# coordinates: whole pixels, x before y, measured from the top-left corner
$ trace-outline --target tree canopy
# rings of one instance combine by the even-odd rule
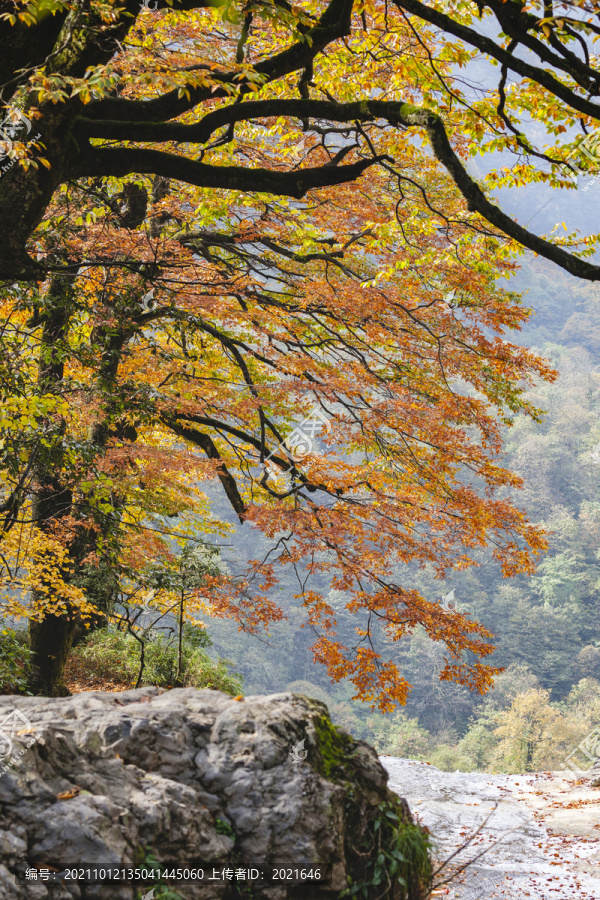
[[[545,540],[508,496],[520,481],[500,464],[500,428],[519,412],[540,417],[522,389],[538,377],[553,378],[549,365],[504,337],[528,317],[517,296],[496,286],[499,275],[511,273],[517,242],[594,281],[600,269],[582,257],[593,252],[594,239],[543,239],[526,231],[498,208],[466,170],[470,154],[508,148],[529,159],[538,153],[516,126],[520,115],[543,116],[563,87],[573,95],[571,106],[553,114],[551,132],[594,120],[582,110],[570,45],[587,25],[533,24],[518,5],[506,4],[524,35],[493,41],[485,52],[504,66],[496,95],[471,99],[456,72],[482,51],[469,5],[438,12],[462,33],[440,33],[433,6],[333,1],[328,5],[176,3],[163,9],[104,2],[11,4],[2,8],[6,162],[0,179],[3,436],[3,562],[9,581],[5,610],[29,615],[40,690],[55,692],[80,617],[104,617],[120,591],[151,587],[155,562],[175,566],[174,542],[228,531],[214,514],[201,484],[217,478],[237,518],[273,539],[273,549],[241,575],[215,574],[187,612],[207,607],[254,631],[282,617],[270,591],[281,565],[295,566],[316,656],[334,679],[349,678],[360,697],[387,710],[407,697],[409,683],[376,646],[380,630],[393,643],[419,625],[448,649],[443,676],[485,691],[495,671],[480,660],[492,651],[487,629],[401,583],[406,563],[430,564],[438,575],[473,564],[472,550],[488,545],[506,575],[531,571]],[[353,634],[338,634],[335,607],[309,581],[319,571],[350,596],[345,608],[357,618]],[[522,162],[491,178],[491,186],[528,177],[573,187],[563,168],[543,173]],[[552,79],[519,70],[518,44],[558,57]],[[481,5],[479,16],[496,15],[504,29],[505,10]],[[523,80],[505,91],[508,67]]]
[[[493,175],[491,184],[544,180],[570,187],[568,159],[573,146],[539,148],[525,130],[538,124],[553,139],[576,126],[586,135],[598,116],[598,75],[592,50],[598,34],[596,2],[537,3],[505,2],[480,3],[364,2],[333,0],[329,3],[247,2],[172,0],[153,9],[136,1],[79,3],[18,0],[2,4],[2,100],[17,137],[26,125],[14,119],[15,110],[25,111],[40,136],[29,150],[14,149],[24,159],[0,180],[1,276],[10,279],[38,279],[53,266],[49,257],[31,258],[32,237],[59,185],[83,178],[152,174],[203,187],[302,198],[313,188],[353,182],[375,166],[395,172],[399,203],[406,186],[403,153],[424,139],[465,201],[459,219],[481,229],[484,219],[492,228],[582,277],[598,280],[600,267],[525,229],[497,207],[469,174],[464,162],[467,155],[505,148],[518,156],[512,169]],[[481,55],[500,71],[496,88],[475,95],[463,86],[459,71]],[[303,139],[292,159],[276,135],[283,121],[292,131],[301,122]],[[236,144],[253,123],[255,135],[246,150]],[[441,208],[441,225],[452,231]],[[584,240],[584,253],[596,243]]]

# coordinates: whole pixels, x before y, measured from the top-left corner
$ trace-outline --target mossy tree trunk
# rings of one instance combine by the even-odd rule
[[[72,512],[72,492],[64,482],[64,464],[66,424],[64,420],[48,422],[44,445],[40,447],[35,464],[34,483],[33,521],[37,528],[51,536],[59,520]],[[53,279],[45,298],[45,304],[41,317],[43,325],[38,370],[38,388],[40,393],[61,395],[63,391],[65,351],[71,317],[74,311],[74,275],[56,275]],[[71,645],[74,626],[74,613],[67,604],[67,612],[63,615],[46,615],[39,621],[29,620],[29,636],[33,669],[31,687],[34,692],[50,696],[64,695],[67,691],[63,683],[64,668]],[[33,592],[33,606],[43,608],[48,598],[46,593],[42,590]],[[69,571],[59,573],[66,582],[69,577]]]
[[[74,502],[73,495],[78,476],[67,459],[69,440],[64,421],[49,423],[46,444],[39,452],[34,477],[33,519],[38,528],[50,535],[62,517],[70,516],[72,520],[68,542],[68,563],[61,575],[63,581],[81,589],[97,611],[85,625],[67,603],[65,615],[49,615],[30,625],[30,645],[33,652],[33,675],[31,685],[34,692],[52,696],[65,694],[64,669],[72,645],[92,630],[105,627],[119,589],[116,555],[124,498],[111,494],[112,511],[99,513],[94,498],[94,485]],[[139,309],[135,302],[122,305],[119,326],[100,326],[93,329],[90,338],[91,358],[98,360],[95,389],[102,402],[102,416],[92,429],[87,453],[88,463],[105,454],[110,438],[133,443],[137,436],[136,429],[123,418],[124,403],[118,388],[118,370],[126,344],[135,331]],[[70,388],[65,376],[65,359],[69,359],[69,335],[71,319],[77,307],[76,275],[55,275],[44,301],[38,380],[39,392],[60,396]],[[34,602],[43,607],[45,597],[34,594]]]

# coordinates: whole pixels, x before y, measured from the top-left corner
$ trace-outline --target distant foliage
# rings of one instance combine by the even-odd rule
[[[459,740],[447,744],[437,737],[429,736],[429,752],[416,756],[400,753],[394,755],[423,759],[446,771],[484,771],[502,773],[518,773],[559,770],[569,755],[600,720],[600,682],[587,678],[573,688],[565,702],[551,703],[548,692],[537,688],[530,688],[511,698],[505,697],[504,706],[498,709],[492,697],[486,702],[480,715],[474,719],[466,734]]]
[[[393,716],[382,718],[373,728],[373,733],[379,754],[421,760],[427,759],[432,746],[431,735],[419,725],[418,719],[409,717],[402,713],[397,713]]]

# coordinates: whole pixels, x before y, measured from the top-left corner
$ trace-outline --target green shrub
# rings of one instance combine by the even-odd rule
[[[473,767],[470,757],[460,751],[457,747],[444,744],[439,744],[429,755],[427,761],[442,771],[449,772],[462,771],[460,772],[472,771]]]
[[[379,754],[411,759],[427,761],[434,741],[428,731],[420,725],[417,718],[412,718],[400,711],[390,715],[374,719],[372,728],[373,742]]]
[[[72,657],[80,661],[87,670],[102,678],[128,683],[136,683],[140,666],[140,644],[133,635],[111,628],[95,631],[73,651]],[[239,694],[242,686],[241,676],[230,671],[231,663],[223,658],[213,659],[203,648],[211,644],[206,633],[192,626],[184,626],[181,681],[183,686],[220,690],[232,694]],[[174,686],[177,664],[177,645],[175,637],[168,638],[160,634],[153,634],[145,640],[145,662],[141,684],[168,687]]]
[[[416,824],[407,820],[399,802],[396,798],[382,803],[358,847],[351,846],[350,851],[351,868],[355,868],[354,877],[348,876],[349,885],[340,893],[340,897],[362,900],[406,900],[412,897],[428,895],[431,886],[432,868],[430,859],[431,847],[428,832]]]
[[[24,628],[13,629],[6,625],[4,621],[0,619],[0,694],[12,694],[29,693],[27,687],[31,671],[31,652],[27,646],[27,635]]]

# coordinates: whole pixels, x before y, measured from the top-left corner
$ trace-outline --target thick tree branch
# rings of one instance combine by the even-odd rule
[[[251,118],[293,115],[302,121],[319,120],[342,123],[386,121],[393,127],[418,127],[427,129],[436,158],[443,164],[466,199],[469,207],[506,235],[577,276],[600,281],[600,268],[527,231],[489,201],[450,146],[442,120],[430,111],[402,103],[368,100],[349,104],[315,100],[271,100],[231,103],[209,113],[192,126],[169,121],[205,97],[218,96],[203,87],[199,93],[177,99],[175,91],[153,100],[106,99],[83,107],[77,100],[45,108],[40,126],[50,169],[12,167],[0,181],[3,241],[0,256],[0,278],[39,279],[45,275],[44,267],[27,256],[24,246],[44,213],[57,186],[73,178],[95,176],[155,175],[209,188],[259,192],[300,198],[311,190],[354,181],[370,166],[385,159],[372,156],[344,166],[337,159],[324,166],[287,171],[211,165],[151,148],[91,146],[85,140],[93,137],[129,141],[206,143],[216,130]],[[97,39],[99,22],[85,4],[74,4],[63,24],[56,47],[71,27],[71,44],[53,56],[51,70],[76,75],[95,62],[109,59],[117,40],[128,31],[139,12],[138,0],[124,0],[129,17],[123,15]],[[401,11],[423,18],[499,60],[505,67],[535,81],[575,109],[600,120],[600,106],[584,98],[558,80],[553,73],[527,63],[489,39],[418,0],[394,0]],[[353,0],[332,0],[314,28],[308,29],[304,39],[255,67],[268,80],[297,69],[305,69],[329,42],[349,33]],[[202,8],[210,0],[179,0],[180,8]],[[518,19],[518,5],[510,4],[517,29],[529,24]]]
[[[491,203],[477,184],[469,175],[451,146],[440,117],[430,112],[426,126],[434,153],[451,175],[455,183],[467,201],[468,209],[477,212],[503,232],[529,249],[554,262],[573,275],[593,281],[600,281],[600,266],[594,265],[566,251],[552,243],[528,231],[513,220],[498,207]]]
[[[241,523],[243,524],[246,512],[246,508],[238,489],[236,481],[229,471],[212,439],[205,433],[183,426],[173,417],[163,417],[162,421],[173,433],[197,445],[205,452],[209,459],[218,459],[220,463],[217,470],[217,474],[222,484],[227,496]]]
[[[198,424],[202,424],[229,434],[256,449],[262,456],[266,448],[262,439],[257,438],[237,427],[210,417],[192,414],[176,413],[174,418],[164,422],[170,429],[174,430],[171,422],[181,419]],[[304,488],[311,492],[319,490],[331,493],[325,484],[313,483],[291,463],[289,457],[280,455],[273,452],[267,456],[269,462],[278,465],[283,472],[292,472],[297,479],[302,482]],[[271,423],[267,423],[281,444],[283,439]],[[191,433],[193,429],[185,429]],[[185,428],[178,423],[179,428]]]
[[[7,102],[22,81],[26,80],[27,75],[21,74],[43,64],[54,48],[67,13],[57,11],[56,15],[51,16],[34,26],[29,26],[19,21],[12,27],[5,21],[0,21],[0,38],[2,49],[0,56],[0,95],[2,102]]]
[[[356,180],[367,168],[380,161],[379,158],[362,160],[349,165],[336,167],[325,166],[288,172],[232,166],[213,166],[174,155],[148,149],[108,148],[89,148],[75,164],[74,177],[99,176],[122,177],[129,174],[153,174],[203,187],[260,192],[302,198],[310,189],[335,185]]]
[[[301,99],[283,99],[255,100],[229,104],[207,114],[198,122],[192,124],[172,123],[101,121],[96,122],[83,118],[77,121],[77,131],[84,137],[150,142],[157,143],[171,141],[202,144],[208,142],[216,130],[243,121],[261,118],[271,118],[284,116],[300,119],[317,119],[344,123],[374,119],[370,104],[366,101],[343,103],[332,101]]]
[[[555,53],[541,40],[531,32],[540,33],[539,17],[526,11],[525,7],[515,3],[497,2],[493,0],[488,0],[485,4],[495,15],[503,30],[510,37],[517,39],[525,47],[538,56],[540,60],[566,73],[583,88],[588,92],[594,84],[598,86],[599,74],[581,61],[558,40],[551,29],[550,34],[550,43],[560,54]]]
[[[451,146],[441,118],[431,111],[404,103],[371,100],[345,104],[313,100],[275,100],[271,101],[254,101],[228,106],[209,114],[201,122],[189,126],[173,124],[140,126],[140,133],[147,127],[155,140],[157,132],[181,135],[190,133],[205,138],[209,129],[234,121],[262,116],[288,115],[301,119],[317,118],[340,122],[386,120],[395,127],[422,127],[427,130],[435,155],[444,166],[467,201],[469,209],[482,215],[487,221],[524,246],[554,262],[572,274],[590,280],[600,280],[600,267],[579,258],[526,230],[486,198],[482,190],[470,176]],[[80,174],[97,174],[124,175],[130,172],[153,172],[199,185],[259,191],[301,198],[311,187],[321,187],[339,184],[354,178],[377,160],[373,159],[350,165],[331,168],[327,166],[288,173],[267,170],[209,166],[153,150],[99,149],[93,148],[85,158]],[[110,166],[102,162],[114,153]],[[89,156],[94,157],[94,166],[90,167]]]
[[[2,47],[0,58],[0,97],[4,103],[10,98],[20,83],[24,82],[31,71],[46,66],[70,46],[74,21],[85,19],[85,27],[91,32],[94,26],[103,39],[73,43],[84,50],[83,55],[71,52],[61,59],[60,70],[62,74],[76,74],[69,64],[76,62],[83,73],[90,65],[108,60],[118,48],[118,43],[133,25],[142,8],[141,0],[120,0],[121,13],[110,28],[105,27],[106,23],[94,21],[94,12],[87,3],[72,4],[72,9],[53,10],[52,15],[43,13],[41,8],[39,21],[34,25],[19,21],[12,25],[6,20],[0,19],[0,43]],[[203,9],[223,5],[224,0],[172,0],[172,8],[181,10]],[[15,12],[15,4],[3,1],[0,5],[0,12]],[[48,71],[57,71],[52,63]],[[67,24],[67,35],[63,32]]]
[[[243,442],[252,446],[261,453],[264,449],[262,441],[242,429],[235,426],[211,417],[193,414],[181,413],[176,413],[177,420],[184,420],[195,424],[207,426],[235,437]],[[283,463],[283,457],[279,460]]]
[[[351,14],[354,0],[331,0],[317,24],[292,46],[255,66],[254,71],[268,82],[309,66],[317,55],[330,43],[350,33]],[[203,101],[229,95],[225,89],[213,92],[210,87],[189,88],[189,97],[180,95],[178,88],[152,100],[104,99],[89,104],[85,113],[89,118],[146,122],[158,122],[175,118]],[[240,84],[237,71],[223,72],[213,71],[212,78],[228,84]]]

